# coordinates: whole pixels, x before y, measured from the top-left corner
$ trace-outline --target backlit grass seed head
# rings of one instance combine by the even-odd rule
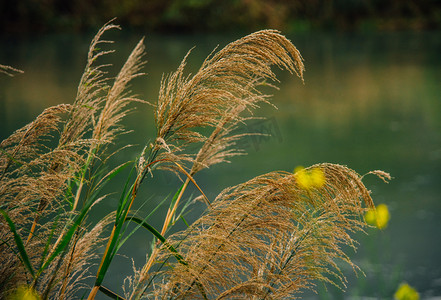
[[[242,153],[234,148],[235,142],[240,136],[231,134],[235,127],[246,119],[242,114],[246,111],[250,113],[262,103],[269,103],[269,96],[258,89],[262,86],[272,86],[270,81],[277,82],[276,75],[270,67],[275,66],[296,74],[302,79],[304,69],[303,60],[298,50],[288,39],[275,30],[262,30],[249,35],[231,43],[219,51],[214,51],[203,63],[201,67],[193,76],[184,74],[187,58],[190,52],[185,56],[176,72],[164,77],[162,81],[156,109],[155,118],[157,129],[157,136],[153,152],[162,151],[162,157],[170,161],[190,161],[195,163],[192,173],[216,163],[223,162],[226,158]],[[201,143],[202,147],[198,154],[187,156],[183,153],[190,143]],[[198,132],[198,128],[210,129],[208,134]]]
[[[331,164],[320,164],[303,170],[300,174],[307,176],[312,185],[321,187],[306,189],[298,185],[298,173],[274,172],[257,177],[247,182],[225,190],[215,199],[209,211],[186,230],[168,237],[168,241],[177,248],[186,264],[180,262],[174,263],[171,269],[155,274],[167,278],[157,291],[158,298],[187,299],[213,299],[217,297],[228,299],[248,299],[254,297],[261,299],[293,299],[301,290],[314,288],[313,281],[320,281],[344,287],[345,278],[336,261],[342,260],[357,269],[343,250],[343,246],[355,247],[355,242],[349,234],[362,229],[366,224],[362,218],[366,208],[373,208],[372,200],[358,173],[343,166]],[[163,247],[157,261],[169,261],[175,257],[167,247]]]
[[[390,215],[388,207],[386,204],[379,204],[376,208],[369,210],[365,215],[365,219],[368,224],[375,226],[379,229],[383,229],[386,228],[390,219]]]

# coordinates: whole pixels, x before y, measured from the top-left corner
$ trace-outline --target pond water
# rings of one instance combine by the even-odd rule
[[[386,203],[392,215],[388,228],[381,230],[368,229],[368,235],[361,234],[356,237],[360,243],[358,252],[349,254],[367,275],[356,277],[350,267],[344,267],[348,287],[345,294],[332,287],[318,286],[319,295],[306,293],[305,297],[316,299],[351,299],[359,297],[390,298],[401,281],[405,281],[417,289],[424,299],[441,295],[441,47],[441,34],[433,32],[421,33],[361,34],[346,34],[314,33],[295,35],[289,37],[302,53],[306,64],[305,83],[285,72],[279,72],[280,90],[273,90],[273,102],[279,108],[263,107],[257,114],[267,116],[268,120],[251,123],[246,129],[273,134],[269,136],[245,140],[242,145],[248,152],[247,156],[233,158],[232,163],[214,166],[195,177],[211,200],[225,187],[240,183],[260,174],[275,170],[291,171],[298,165],[306,166],[322,162],[344,164],[362,174],[378,169],[390,172],[394,179],[387,185],[373,176],[365,178],[365,183],[371,191],[375,204]],[[20,38],[0,38],[0,63],[23,69],[25,73],[14,78],[0,77],[0,139],[4,138],[33,119],[46,107],[60,103],[72,103],[84,65],[89,42],[92,36],[57,35]],[[142,98],[155,102],[162,73],[174,71],[187,50],[196,45],[189,62],[189,70],[194,71],[217,44],[224,45],[240,36],[169,36],[146,36],[147,60],[146,77],[137,80],[133,88]],[[139,144],[118,156],[115,164],[135,157],[145,143],[154,138],[153,110],[147,106],[141,106],[126,119],[125,123],[133,132],[123,137],[123,143]],[[178,181],[170,175],[159,173],[142,188],[143,198],[149,202],[142,208],[147,210],[178,188]],[[120,65],[142,34],[122,32],[115,35],[117,54],[112,61],[116,66]],[[116,259],[105,282],[117,290],[125,276],[131,274],[131,259],[121,256]],[[135,258],[135,266],[141,266],[151,238],[142,233],[124,247],[121,253]],[[116,208],[117,195],[110,195],[97,214],[102,214]],[[151,222],[159,227],[165,210],[160,210]],[[196,207],[188,218],[192,219],[201,210]]]

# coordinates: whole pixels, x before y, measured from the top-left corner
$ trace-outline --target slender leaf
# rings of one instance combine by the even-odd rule
[[[0,209],[0,213],[3,215],[7,222],[9,226],[12,233],[13,233],[15,242],[19,252],[21,259],[25,266],[34,278],[35,274],[32,266],[28,256],[22,240],[18,233],[17,233],[14,222],[10,219],[6,211]]]
[[[58,224],[59,218],[58,216],[57,218],[53,224],[51,231],[47,239],[47,241],[41,257],[41,261],[39,267],[40,269],[44,262],[44,261],[47,256],[49,247],[53,236]]]
[[[99,288],[100,291],[109,297],[113,299],[120,300],[124,300],[126,299],[121,296],[120,296],[114,292],[107,288],[101,285]]]
[[[181,186],[175,194],[170,203],[169,209],[172,209],[173,205],[174,206],[179,195],[184,186],[184,184],[182,185]]]
[[[16,160],[14,157],[1,147],[0,148],[0,152],[4,154],[12,161],[17,164],[22,165],[23,165],[23,164]]]
[[[169,249],[180,263],[184,265],[188,265],[188,264],[185,260],[172,245],[168,243],[164,237],[152,226],[146,222],[141,219],[134,216],[132,216],[127,219],[141,225],[143,227],[148,230]]]
[[[119,241],[116,251],[118,251],[127,240],[142,226],[139,224],[123,239]],[[167,199],[167,197],[166,197],[153,209],[150,212],[143,220],[143,221],[147,221],[154,213],[158,209],[162,206],[162,205]],[[126,220],[127,222],[129,218],[126,218]],[[124,231],[121,233],[124,234]]]
[[[102,263],[96,278],[95,286],[100,286],[114,256],[116,254],[118,241],[120,240],[120,235],[121,229],[127,216],[130,204],[128,202],[131,197],[134,186],[133,184],[130,189],[125,194],[122,194],[116,217],[114,226],[113,233],[108,243],[108,248],[102,260]]]
[[[190,227],[190,226],[186,220],[185,219],[183,215],[180,216],[180,217],[183,221],[186,226],[189,227]]]
[[[104,176],[98,183],[97,186],[101,186],[103,184],[108,182],[112,179],[128,166],[128,165],[132,163],[133,165],[133,161],[129,161],[127,162],[122,164],[117,167]]]
[[[77,215],[72,225],[64,236],[61,241],[58,245],[55,250],[41,267],[40,266],[39,273],[40,273],[47,268],[52,261],[61,253],[62,253],[69,243],[76,230],[80,225],[83,221],[90,208],[94,202],[92,198],[91,200],[87,202],[85,206],[82,209],[79,215]]]

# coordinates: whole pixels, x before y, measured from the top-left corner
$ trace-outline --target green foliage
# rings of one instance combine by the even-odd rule
[[[16,228],[14,223],[9,217],[6,211],[0,210],[0,212],[6,220],[14,237],[15,242],[18,249],[19,254],[24,265],[32,276],[33,277],[35,276],[34,272],[34,268],[33,268],[28,256],[27,252],[25,248],[22,240],[19,234],[17,233]],[[7,241],[2,241],[3,242],[7,243],[5,242]]]

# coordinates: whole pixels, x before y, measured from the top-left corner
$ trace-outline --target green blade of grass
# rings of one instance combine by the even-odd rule
[[[108,173],[102,177],[96,185],[97,188],[100,189],[107,183],[116,176],[122,171],[130,164],[134,164],[134,162],[133,161],[129,161],[127,162],[122,164],[112,170]]]
[[[185,185],[181,185],[181,186],[178,190],[173,197],[171,202],[170,203],[169,209],[170,209],[174,206],[179,195],[181,191],[184,186]]]
[[[47,239],[47,241],[41,257],[41,261],[39,267],[40,269],[43,264],[45,259],[46,259],[51,241],[58,224],[59,217],[58,216],[54,223],[52,227],[51,231]]]
[[[139,223],[127,236],[119,242],[116,250],[117,252],[127,240],[142,226]],[[146,216],[143,220],[143,221],[147,221],[162,205],[167,199],[167,197],[166,197]],[[128,219],[129,218],[126,218],[126,222]],[[124,234],[124,231],[121,233]],[[136,214],[135,212],[134,216]]]
[[[31,263],[28,256],[22,240],[18,233],[17,233],[14,222],[10,219],[6,211],[0,209],[0,213],[3,215],[7,222],[9,226],[12,233],[13,233],[15,242],[17,247],[22,261],[25,266],[28,270],[32,277],[36,277]]]
[[[4,154],[12,161],[17,164],[22,165],[23,165],[23,164],[16,160],[13,156],[3,149],[3,147],[0,147],[0,152]]]
[[[53,252],[46,261],[40,268],[38,272],[40,273],[44,271],[55,258],[64,251],[64,250],[68,245],[72,238],[76,230],[80,225],[83,221],[90,208],[94,202],[94,199],[90,199],[82,209],[79,215],[78,214],[73,222],[73,223],[67,231],[61,241]]]
[[[114,226],[113,233],[108,242],[108,248],[102,260],[95,282],[95,286],[100,286],[108,269],[113,258],[118,248],[118,243],[120,240],[120,233],[125,220],[129,209],[130,203],[128,202],[131,197],[134,186],[133,184],[124,196],[124,193],[120,199],[120,203],[118,208]]]
[[[188,208],[191,204],[192,202],[193,196],[192,194],[184,204],[180,212],[175,214],[174,218],[172,220],[172,226],[178,221],[176,220],[182,219],[188,228],[189,226],[189,225],[184,218],[185,214],[186,215],[191,211],[187,211]],[[170,226],[169,230],[171,228]]]
[[[118,300],[124,300],[126,299],[121,296],[120,296],[114,292],[107,288],[101,285],[99,288],[99,290],[107,296],[113,299]]]
[[[184,265],[188,265],[188,264],[185,260],[172,245],[167,242],[164,236],[163,236],[152,226],[143,220],[134,216],[127,218],[128,221],[132,221],[140,225],[149,231],[169,249],[173,254],[178,261],[180,263]]]
[[[191,227],[190,226],[182,214],[180,217],[184,223],[187,227]]]
[[[121,229],[124,224],[132,204],[136,196],[136,192],[146,173],[138,174],[138,175],[134,183],[131,186],[130,184],[132,177],[136,170],[136,163],[134,163],[130,173],[128,177],[119,201],[115,220],[114,227],[108,241],[107,248],[103,257],[100,264],[96,278],[94,286],[99,287],[103,281],[106,273],[114,256],[117,252],[120,247],[121,241]]]
[[[130,184],[132,177],[135,174],[136,168],[134,163],[127,179],[122,192],[121,195],[120,200],[118,204],[117,212],[117,216],[120,215],[121,215],[121,211],[123,210],[124,204],[127,200],[127,199],[131,194],[133,187],[134,187],[133,184],[131,186]]]

